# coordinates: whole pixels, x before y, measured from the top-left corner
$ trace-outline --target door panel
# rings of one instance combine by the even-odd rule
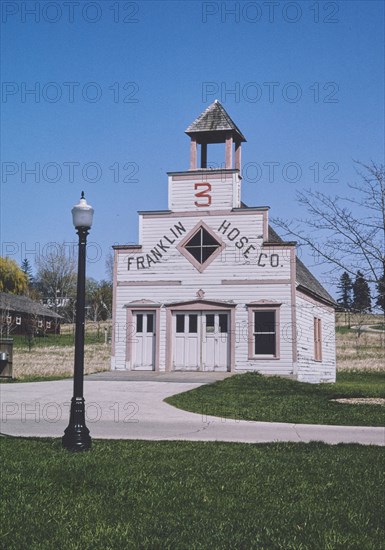
[[[155,366],[155,313],[151,312],[133,312],[133,318],[136,328],[136,332],[133,339],[132,360],[132,368],[136,370],[154,370]]]
[[[225,371],[230,366],[229,361],[229,337],[228,333],[229,323],[229,314],[225,313],[226,314],[219,313],[217,320],[217,333],[216,356],[216,365],[221,371],[225,366]]]
[[[228,335],[229,317],[229,313],[221,312],[196,312],[192,313],[176,313],[173,317],[174,350],[173,367],[178,370],[187,370],[226,371],[229,367],[229,340]]]
[[[209,313],[203,314],[203,340],[202,344],[203,354],[203,370],[211,371],[216,370],[220,371],[227,370],[229,364],[228,359],[229,353],[228,330],[228,313]]]
[[[186,369],[193,370],[197,370],[200,362],[199,355],[199,328],[198,324],[199,318],[198,314],[179,314],[179,313],[174,316],[173,324],[174,342],[174,368],[181,370]]]

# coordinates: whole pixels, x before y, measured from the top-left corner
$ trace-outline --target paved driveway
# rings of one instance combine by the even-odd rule
[[[167,396],[190,390],[201,385],[198,381],[192,382],[180,381],[160,383],[156,380],[105,380],[88,377],[85,382],[85,390],[87,425],[93,438],[164,440],[227,441],[255,443],[281,441],[307,442],[313,440],[319,440],[328,443],[346,443],[353,442],[365,444],[385,445],[385,428],[303,425],[295,424],[239,421],[186,412],[175,408],[163,402]],[[68,423],[69,415],[69,404],[72,393],[72,380],[62,380],[49,382],[0,384],[1,410],[1,433],[16,436],[42,436],[61,437]]]

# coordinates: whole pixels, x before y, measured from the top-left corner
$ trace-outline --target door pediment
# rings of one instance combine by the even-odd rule
[[[166,307],[175,310],[179,309],[200,310],[221,310],[235,308],[236,304],[232,302],[216,301],[201,299],[195,299],[193,300],[176,302],[165,304]]]

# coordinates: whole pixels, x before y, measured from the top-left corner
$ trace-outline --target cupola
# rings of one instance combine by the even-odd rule
[[[207,148],[208,144],[225,143],[225,169],[234,169],[241,170],[241,143],[246,141],[244,136],[217,99],[186,129],[185,133],[191,138],[190,153],[190,170],[196,170],[207,169]],[[200,159],[200,166],[198,166],[198,145],[200,145],[201,152]]]

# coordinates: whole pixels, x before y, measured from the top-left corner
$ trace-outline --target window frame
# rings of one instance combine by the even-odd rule
[[[183,313],[178,313],[180,314],[176,314],[175,326],[176,334],[185,334],[185,314]]]
[[[318,362],[322,362],[322,319],[319,317],[314,317],[313,320],[313,359]]]
[[[153,334],[154,336],[155,330],[155,317],[153,312],[146,312],[146,334]],[[150,323],[150,327],[149,324],[149,319],[151,319]],[[148,329],[151,328],[151,330]]]
[[[19,326],[21,325],[22,321],[22,320],[21,316],[16,316],[15,319],[15,324]]]
[[[188,313],[188,321],[187,326],[188,330],[188,334],[198,334],[198,329],[199,331],[198,324],[198,314],[196,313]]]
[[[212,236],[203,226],[200,226],[195,234],[184,244],[184,248],[200,265],[204,265],[211,257],[217,250],[221,246],[217,239]],[[205,234],[212,238],[213,243],[209,244],[204,244]],[[208,249],[212,250],[209,256],[205,259],[203,259],[205,248],[207,253]],[[198,237],[198,244],[191,244],[191,241],[196,237]],[[196,252],[200,259],[197,258],[194,252]]]
[[[229,332],[229,316],[227,312],[225,313],[218,313],[218,317],[219,331],[220,334],[228,334]],[[225,323],[222,323],[221,320],[221,316],[225,316],[222,318],[226,319]],[[224,329],[226,330],[221,330]]]
[[[280,308],[281,304],[248,304],[248,359],[257,360],[280,360]],[[273,312],[275,316],[274,320],[275,332],[275,354],[255,354],[255,334],[257,334],[255,330],[255,313],[262,313],[265,312]]]

